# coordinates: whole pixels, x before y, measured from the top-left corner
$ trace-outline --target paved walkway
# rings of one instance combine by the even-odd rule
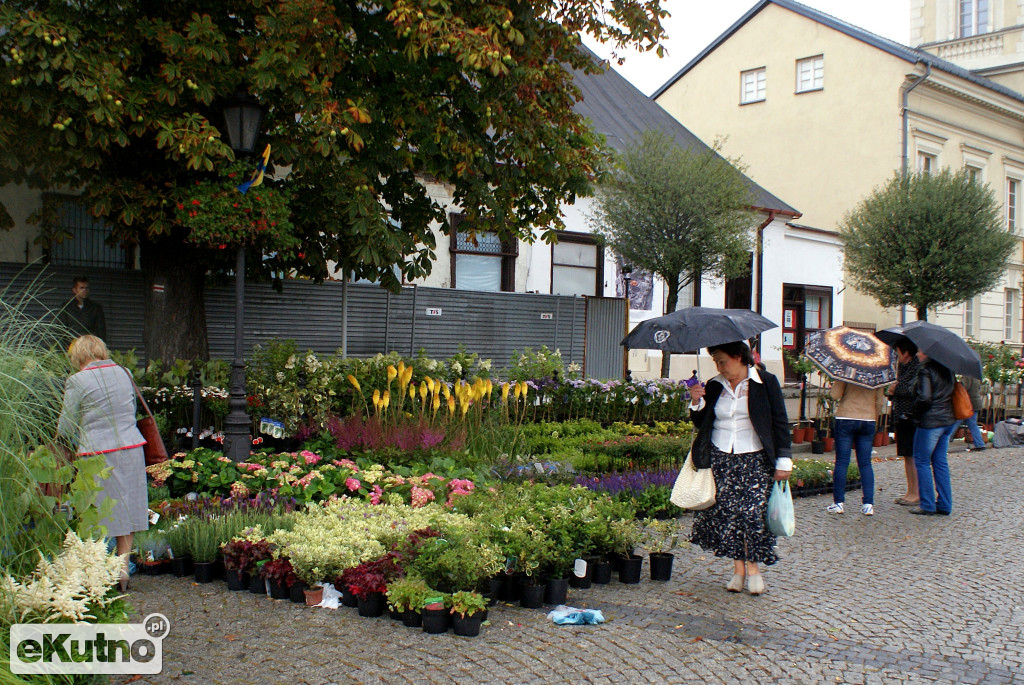
[[[958,453],[951,458],[956,508],[952,517],[914,517],[893,502],[904,476],[900,460],[877,463],[876,516],[826,514],[827,496],[797,500],[797,535],[778,544],[782,561],[764,574],[769,592],[760,598],[724,592],[732,566],[695,548],[679,551],[673,581],[626,586],[620,584],[570,591],[570,604],[602,609],[609,622],[600,626],[558,627],[540,611],[502,605],[491,611],[491,622],[476,639],[428,635],[387,619],[358,618],[355,609],[321,610],[226,590],[222,582],[201,586],[168,576],[135,578],[131,595],[141,614],[160,611],[171,619],[162,675],[133,681],[148,683],[636,683],[771,682],[794,683],[1024,683],[1024,559],[1020,501],[1024,500],[1024,450],[994,450],[983,453]],[[860,492],[850,493],[848,510],[859,511]]]

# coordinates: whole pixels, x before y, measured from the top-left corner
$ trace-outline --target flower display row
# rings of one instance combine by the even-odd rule
[[[173,497],[191,492],[235,498],[245,498],[264,493],[272,497],[292,497],[300,503],[317,502],[341,497],[365,500],[372,504],[408,504],[417,508],[433,502],[451,506],[455,499],[473,492],[474,481],[464,477],[442,476],[427,471],[416,475],[409,471],[398,473],[379,464],[347,459],[326,459],[320,455],[307,450],[291,453],[253,453],[248,461],[236,463],[217,451],[202,448],[186,453],[179,453],[167,461],[146,468],[154,487],[167,487]],[[457,468],[457,475],[468,471]]]

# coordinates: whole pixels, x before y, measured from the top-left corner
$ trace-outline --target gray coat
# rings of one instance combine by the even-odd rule
[[[109,360],[93,361],[68,379],[65,390],[63,409],[58,425],[58,433],[77,444],[77,454],[82,455],[105,453],[145,445],[145,440],[136,426],[136,400],[134,388],[126,370]]]

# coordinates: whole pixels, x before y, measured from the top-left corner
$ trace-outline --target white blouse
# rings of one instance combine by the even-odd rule
[[[748,407],[749,385],[751,381],[762,383],[761,379],[755,367],[750,367],[747,378],[741,381],[734,389],[729,381],[721,374],[713,378],[708,382],[717,382],[723,386],[723,390],[716,403],[711,442],[722,452],[740,454],[763,450],[763,445],[751,421]],[[792,459],[788,457],[779,457],[776,461],[776,469],[784,472],[792,469]],[[702,397],[696,406],[691,404],[690,410],[698,411],[706,405]]]

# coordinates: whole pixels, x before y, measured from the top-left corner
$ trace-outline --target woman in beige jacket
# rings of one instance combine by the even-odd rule
[[[855,448],[857,461],[862,483],[862,502],[861,513],[867,516],[873,515],[874,482],[871,457],[877,417],[885,411],[887,401],[881,388],[871,390],[836,380],[832,385],[831,396],[838,401],[835,417],[835,441],[836,459],[833,480],[833,491],[834,503],[827,508],[830,513],[843,514],[845,497],[847,471],[850,461],[851,448]]]

